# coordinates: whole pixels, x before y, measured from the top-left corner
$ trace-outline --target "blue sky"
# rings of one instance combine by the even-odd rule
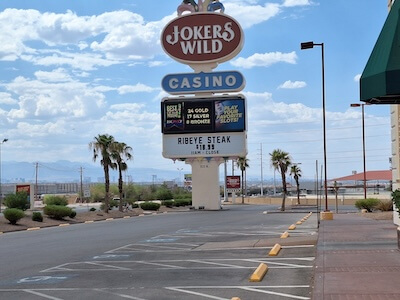
[[[174,61],[161,51],[160,40],[161,28],[176,16],[175,10],[181,1],[93,0],[76,1],[56,0],[2,0],[0,4],[0,111],[0,139],[9,138],[8,142],[2,145],[2,161],[51,162],[61,159],[85,163],[92,162],[88,144],[98,134],[107,133],[133,147],[134,161],[129,163],[130,173],[134,174],[135,168],[148,167],[169,170],[183,168],[185,173],[190,173],[190,167],[181,162],[175,162],[161,157],[160,100],[167,95],[161,88],[161,80],[166,74],[192,72],[189,67]],[[241,53],[231,61],[223,63],[216,70],[238,70],[245,76],[247,84],[243,94],[247,97],[249,129],[248,138],[249,178],[260,178],[262,144],[264,178],[271,178],[273,173],[269,160],[269,153],[278,148],[289,152],[294,162],[301,163],[303,177],[312,179],[315,175],[315,160],[323,161],[321,93],[321,48],[300,51],[300,43],[308,41],[325,44],[328,169],[328,178],[348,175],[354,170],[362,172],[361,110],[349,106],[359,101],[359,77],[363,70],[387,15],[387,1],[343,0],[221,0],[225,7],[225,12],[237,19],[244,29],[246,43]],[[389,169],[390,152],[390,115],[388,106],[368,106],[366,110],[367,170]]]

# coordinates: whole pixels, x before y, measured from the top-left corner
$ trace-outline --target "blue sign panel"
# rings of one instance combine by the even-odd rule
[[[205,92],[237,92],[243,90],[245,84],[245,80],[242,74],[237,71],[223,71],[219,72],[212,72],[206,73],[202,72],[198,73],[192,73],[170,74],[165,76],[162,81],[162,88],[168,93],[173,95],[198,93]]]

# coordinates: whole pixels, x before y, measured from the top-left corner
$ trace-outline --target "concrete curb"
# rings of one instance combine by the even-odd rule
[[[261,263],[257,269],[254,272],[251,276],[249,281],[252,282],[261,282],[268,270],[268,266],[266,264],[262,263]]]

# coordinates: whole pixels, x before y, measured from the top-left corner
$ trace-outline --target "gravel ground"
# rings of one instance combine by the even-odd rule
[[[0,233],[3,232],[3,233],[15,231],[26,230],[30,228],[57,226],[61,224],[71,224],[82,223],[88,221],[98,221],[105,220],[109,218],[122,218],[128,216],[133,217],[138,216],[144,214],[161,213],[168,212],[173,212],[189,210],[187,207],[169,208],[162,206],[157,212],[149,212],[151,211],[144,212],[142,209],[138,208],[126,211],[127,212],[121,212],[115,209],[106,214],[102,211],[98,210],[93,212],[79,212],[76,217],[72,219],[68,217],[63,220],[56,220],[43,216],[43,222],[32,221],[32,211],[25,212],[26,216],[19,221],[17,225],[13,225],[9,224],[8,220],[3,217],[5,216],[0,216]]]
[[[392,220],[393,218],[393,211],[388,211],[386,212],[381,212],[363,213],[357,213],[357,214],[362,216],[368,218],[376,220]]]

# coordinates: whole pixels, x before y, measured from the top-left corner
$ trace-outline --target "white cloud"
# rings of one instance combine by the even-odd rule
[[[233,66],[248,69],[255,67],[268,67],[279,62],[283,62],[292,64],[296,64],[297,60],[297,55],[294,51],[290,53],[273,52],[261,54],[257,53],[247,58],[243,58],[241,57],[230,62]]]
[[[249,2],[251,3],[246,3],[243,1],[236,2],[231,3],[224,3],[227,12],[233,17],[238,20],[242,27],[245,29],[249,28],[255,25],[266,21],[276,16],[281,12],[280,5],[275,3],[267,3],[264,5],[251,5],[257,3],[254,1]]]
[[[5,84],[5,89],[19,96],[18,103],[19,108],[12,108],[8,113],[8,118],[11,123],[23,118],[32,119],[40,118],[42,122],[46,119],[57,119],[61,118],[73,119],[96,115],[105,105],[105,95],[97,91],[96,88],[88,84],[76,81],[72,79],[68,80],[67,76],[60,76],[58,81],[54,78],[50,80],[51,72],[36,72],[37,79],[29,79],[22,77],[15,78],[12,82]],[[60,74],[59,70],[56,70],[55,75]]]
[[[306,82],[302,81],[293,81],[289,80],[285,82],[278,87],[280,89],[296,89],[303,88],[307,86]]]
[[[135,84],[137,85],[125,85],[118,88],[118,90],[119,94],[123,95],[129,93],[148,92],[146,93],[152,92],[156,90],[158,90],[158,88],[153,88],[149,86],[139,83]]]
[[[0,104],[9,105],[13,105],[18,103],[17,100],[14,99],[10,93],[0,92]]]
[[[313,3],[309,0],[285,0],[283,4],[284,7],[288,7],[303,6],[307,6],[312,4]]]

